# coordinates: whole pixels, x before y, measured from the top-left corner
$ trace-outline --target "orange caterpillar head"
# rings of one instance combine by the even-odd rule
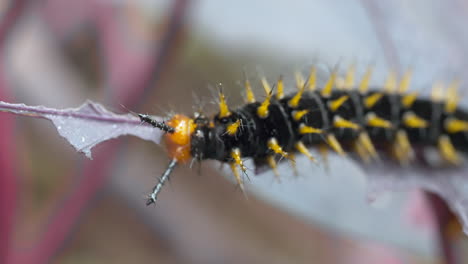
[[[170,164],[163,174],[158,183],[154,188],[148,199],[146,204],[149,205],[155,203],[158,194],[174,169],[178,163],[185,163],[192,159],[191,150],[191,143],[192,135],[196,129],[196,125],[193,119],[183,115],[176,115],[166,123],[157,121],[150,116],[145,114],[138,114],[141,121],[149,124],[156,128],[158,128],[165,132],[164,139],[168,153],[171,160]]]
[[[169,157],[173,159],[177,160],[177,162],[185,163],[192,158],[191,151],[191,139],[192,135],[195,130],[196,126],[194,120],[184,115],[177,114],[171,119],[166,124],[174,129],[173,133],[165,133],[164,138]]]

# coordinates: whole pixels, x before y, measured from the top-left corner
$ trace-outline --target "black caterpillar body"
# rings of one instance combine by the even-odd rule
[[[231,151],[235,148],[239,149],[242,157],[254,158],[255,163],[264,163],[265,158],[275,153],[268,146],[268,140],[274,137],[285,152],[295,152],[294,143],[301,141],[308,147],[327,144],[325,134],[331,134],[335,136],[345,149],[349,149],[351,145],[363,131],[367,133],[374,144],[381,146],[393,144],[397,131],[405,131],[412,146],[437,146],[441,136],[447,135],[457,151],[468,153],[468,133],[464,131],[452,133],[446,129],[447,120],[462,120],[468,123],[468,112],[458,109],[449,114],[444,109],[444,103],[432,101],[428,99],[415,99],[411,105],[405,107],[402,102],[404,95],[383,93],[377,91],[373,91],[362,94],[357,91],[333,91],[330,96],[324,97],[318,92],[304,92],[297,107],[292,108],[288,103],[294,95],[290,95],[278,100],[272,99],[268,109],[269,113],[266,118],[258,117],[257,110],[261,103],[258,102],[247,104],[232,112],[230,116],[221,118],[217,115],[213,118],[214,126],[207,117],[200,116],[195,118],[196,129],[192,136],[191,152],[192,156],[200,160],[207,159],[213,159],[225,162],[233,162]],[[420,127],[406,126],[403,121],[407,114],[414,115],[427,122],[428,126]],[[368,125],[366,121],[369,115],[374,115],[391,123],[391,128],[379,127]],[[360,129],[341,127],[336,127],[332,124],[336,118],[342,118],[358,125]],[[350,97],[337,110],[331,111],[328,105],[343,96]],[[299,134],[300,124],[322,130],[324,133],[317,133]],[[365,107],[365,99],[378,93],[383,95],[372,107]],[[226,134],[227,126],[239,120],[241,125],[235,135]],[[293,119],[294,111],[309,110],[298,120]]]
[[[282,158],[293,160],[295,152],[299,152],[314,160],[307,148],[317,147],[324,152],[329,147],[339,154],[349,153],[366,163],[384,157],[401,165],[410,165],[415,161],[421,162],[427,167],[453,167],[462,165],[468,152],[468,112],[458,107],[459,98],[456,92],[456,85],[452,85],[443,99],[436,91],[431,99],[420,99],[416,93],[407,93],[408,79],[403,78],[398,91],[395,85],[386,85],[384,89],[368,90],[368,83],[370,74],[366,74],[358,89],[351,89],[352,81],[338,89],[333,90],[337,75],[332,75],[321,91],[315,90],[315,70],[312,70],[307,83],[298,78],[297,85],[300,91],[290,95],[283,95],[284,87],[281,78],[277,84],[277,94],[273,95],[266,80],[261,80],[268,97],[262,102],[256,102],[248,82],[246,81],[247,99],[248,103],[235,110],[230,110],[225,102],[224,95],[220,92],[219,113],[211,119],[197,113],[193,118],[181,115],[176,115],[166,123],[153,120],[147,115],[139,115],[141,120],[165,131],[166,148],[172,161],[148,199],[148,204],[155,203],[157,195],[177,163],[184,163],[194,159],[199,161],[211,159],[229,163],[239,185],[243,190],[243,181],[238,171],[238,167],[245,173],[244,158],[252,158],[257,167],[268,165],[276,172],[277,161]],[[436,162],[425,157],[427,148],[437,149],[440,159]]]

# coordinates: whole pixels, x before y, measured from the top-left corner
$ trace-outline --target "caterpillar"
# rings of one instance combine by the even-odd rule
[[[377,89],[369,86],[373,68],[369,68],[358,85],[354,84],[353,69],[344,78],[340,78],[335,71],[331,73],[329,79],[321,89],[317,88],[316,68],[313,66],[307,79],[296,73],[297,92],[286,95],[284,82],[280,76],[275,85],[275,93],[265,78],[260,79],[267,96],[261,102],[255,99],[250,82],[245,80],[246,104],[234,110],[229,108],[223,93],[219,91],[219,112],[210,118],[200,113],[195,113],[192,117],[176,114],[166,122],[159,122],[144,114],[138,114],[140,120],[166,132],[164,138],[171,162],[149,196],[147,205],[154,203],[163,186],[178,163],[186,163],[192,160],[200,161],[210,159],[229,164],[239,187],[244,190],[243,179],[240,172],[247,173],[243,159],[251,158],[257,166],[264,165],[270,166],[276,175],[277,163],[279,159],[290,160],[294,166],[294,155],[299,152],[315,162],[315,158],[308,150],[315,147],[325,154],[329,148],[340,155],[352,154],[365,163],[378,161],[384,157],[400,166],[408,166],[419,157],[419,150],[428,147],[436,148],[444,166],[453,167],[459,166],[463,161],[463,156],[468,154],[468,112],[461,109],[458,105],[457,82],[449,86],[444,97],[439,88],[434,87],[432,98],[420,98],[417,93],[408,91],[411,75],[409,70],[398,84],[395,76],[391,74],[383,88]]]

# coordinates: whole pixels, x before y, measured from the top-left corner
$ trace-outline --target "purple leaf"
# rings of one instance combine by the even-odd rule
[[[162,132],[146,124],[142,124],[138,117],[129,114],[121,115],[110,112],[101,105],[91,101],[87,101],[79,107],[59,110],[42,106],[29,106],[22,104],[13,104],[0,101],[0,111],[4,111],[20,115],[47,119],[53,122],[59,134],[63,137],[78,151],[83,153],[89,158],[91,158],[91,148],[104,141],[126,135],[132,135],[159,144]],[[158,116],[153,118],[160,119]]]

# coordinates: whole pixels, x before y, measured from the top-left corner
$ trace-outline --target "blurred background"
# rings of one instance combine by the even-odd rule
[[[420,190],[382,194],[370,203],[364,172],[349,160],[332,156],[328,163],[312,164],[298,156],[298,176],[287,163],[280,165],[281,183],[277,182],[270,171],[250,176],[248,200],[234,185],[231,174],[214,162],[203,162],[200,175],[196,168],[178,167],[155,207],[145,207],[145,196],[169,163],[163,147],[135,138],[128,137],[111,140],[93,149],[93,161],[74,151],[49,122],[25,117],[17,118],[1,113],[2,160],[0,190],[3,200],[0,210],[1,226],[0,261],[7,263],[439,263],[467,259],[465,250],[468,244],[455,225],[440,226],[440,212],[451,222],[452,217],[445,207],[436,212],[434,204],[440,202],[437,198]],[[295,71],[307,72],[311,65],[318,65],[320,84],[325,82],[332,67],[339,65],[339,72],[345,72],[350,65],[356,65],[359,79],[370,64],[375,67],[373,84],[381,86],[390,70],[400,75],[409,68],[414,70],[413,88],[426,93],[434,81],[446,81],[463,74],[467,56],[466,18],[468,13],[468,3],[462,0],[362,1],[333,0],[293,1],[137,0],[50,0],[46,1],[4,0],[0,2],[1,85],[0,100],[58,108],[77,107],[88,98],[101,103],[114,112],[125,113],[129,110],[163,116],[176,112],[190,114],[201,107],[208,115],[216,112],[214,86],[222,82],[230,107],[243,104],[243,79],[245,73],[254,85],[257,97],[263,98],[258,76],[265,76],[272,83],[282,74],[291,90]]]

